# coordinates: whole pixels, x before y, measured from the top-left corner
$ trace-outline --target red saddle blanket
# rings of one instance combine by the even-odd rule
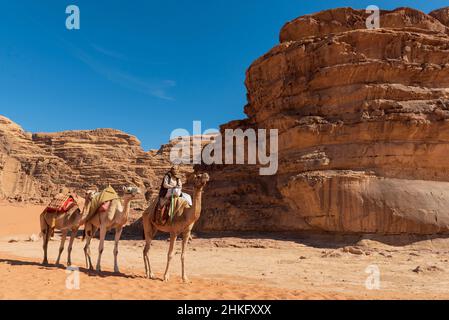
[[[65,213],[69,211],[76,203],[73,197],[69,195],[70,196],[63,196],[59,195],[54,198],[46,208],[46,212],[51,213]]]
[[[100,213],[108,211],[111,204],[111,201],[107,201],[107,202],[102,203],[100,207],[97,210],[98,213]]]
[[[161,206],[158,204],[160,203],[156,204],[155,211],[153,217],[153,221],[161,225],[166,225],[170,217],[169,214],[169,210],[170,208],[169,204],[171,203],[167,203],[163,206]]]

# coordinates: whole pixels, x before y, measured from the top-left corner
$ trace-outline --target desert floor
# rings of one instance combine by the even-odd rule
[[[113,274],[113,241],[106,242],[101,274],[85,270],[83,244],[80,238],[76,240],[73,252],[73,263],[79,267],[79,289],[73,288],[75,273],[66,270],[65,266],[55,266],[45,267],[40,264],[42,257],[41,239],[33,239],[32,235],[39,235],[39,214],[42,208],[37,206],[13,206],[9,204],[0,204],[1,223],[0,228],[0,299],[449,299],[449,240],[405,237],[377,238],[340,236],[284,234],[239,234],[197,235],[190,244],[187,259],[187,268],[191,283],[183,284],[180,277],[180,242],[177,243],[177,253],[172,263],[170,283],[145,279],[142,252],[144,241],[125,239],[120,242],[119,262],[122,274]],[[150,254],[152,265],[157,276],[162,277],[165,265],[168,242],[162,237],[154,241]],[[379,289],[367,290],[366,281],[374,273],[366,273],[370,270],[379,270]],[[59,235],[49,245],[50,263],[56,259],[59,242]],[[98,241],[94,240],[91,248],[94,262],[96,261]],[[62,262],[66,262],[66,250]]]

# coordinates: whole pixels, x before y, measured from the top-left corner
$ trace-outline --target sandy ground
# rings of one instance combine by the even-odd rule
[[[143,240],[122,240],[120,244],[119,262],[121,269],[121,274],[113,274],[113,241],[106,241],[102,274],[87,271],[84,267],[83,243],[80,238],[76,240],[73,253],[73,261],[80,271],[70,272],[63,266],[44,267],[40,263],[42,256],[41,241],[30,241],[30,235],[39,233],[39,214],[42,208],[33,206],[22,207],[0,204],[0,214],[2,221],[0,228],[0,299],[449,299],[449,239],[385,238],[371,240],[349,237],[272,234],[209,235],[195,238],[190,245],[187,260],[188,273],[191,283],[185,285],[180,278],[180,242],[177,243],[177,253],[172,264],[170,282],[144,279],[144,267],[142,259]],[[161,277],[164,270],[168,243],[166,239],[155,240],[150,253],[150,257],[156,276]],[[50,262],[54,262],[60,241],[57,236],[49,245]],[[378,270],[379,287],[366,285],[367,279],[375,279]],[[92,242],[93,259],[97,256],[98,240]],[[79,283],[79,289],[74,288],[75,283]],[[67,259],[64,253],[63,262]]]

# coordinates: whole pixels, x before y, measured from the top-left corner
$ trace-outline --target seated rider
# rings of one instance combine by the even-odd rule
[[[159,194],[159,203],[160,207],[164,206],[171,197],[172,195],[178,197],[182,196],[182,184],[181,177],[179,171],[179,166],[175,165],[166,173],[162,182]]]

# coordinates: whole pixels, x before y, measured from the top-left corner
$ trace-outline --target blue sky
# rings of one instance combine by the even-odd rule
[[[278,43],[279,30],[284,23],[298,16],[330,8],[346,6],[362,8],[374,3],[384,10],[402,6],[412,6],[426,12],[449,5],[446,1],[385,1],[215,0],[114,1],[96,0],[48,0],[44,1],[0,0],[0,114],[7,116],[32,132],[48,132],[74,129],[115,128],[136,135],[142,142],[144,149],[157,148],[168,140],[173,129],[182,128],[192,131],[192,120],[202,120],[203,129],[214,128],[231,120],[244,118],[243,109],[246,102],[246,91],[244,85],[245,71],[251,63]],[[65,8],[72,3],[80,7],[81,14],[81,30],[70,31],[65,28]]]

